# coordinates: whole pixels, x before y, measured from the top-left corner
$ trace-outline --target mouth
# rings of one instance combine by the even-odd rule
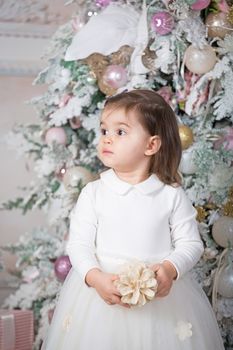
[[[109,150],[105,149],[103,149],[102,152],[102,154],[113,154],[113,152]]]

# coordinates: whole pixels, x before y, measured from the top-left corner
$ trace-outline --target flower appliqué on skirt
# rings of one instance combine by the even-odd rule
[[[65,332],[69,331],[72,320],[72,316],[70,315],[66,315],[63,321],[62,326],[63,331],[67,331]]]
[[[187,338],[191,337],[192,335],[192,324],[188,322],[180,321],[177,323],[177,327],[175,328],[175,332],[180,340],[183,341]]]

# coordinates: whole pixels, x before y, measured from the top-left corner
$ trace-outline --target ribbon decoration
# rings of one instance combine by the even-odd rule
[[[15,346],[15,319],[14,314],[9,311],[5,310],[1,310],[0,313],[0,318],[2,322],[2,325],[0,329],[0,333],[2,341],[1,340],[0,349],[3,350],[14,350]]]

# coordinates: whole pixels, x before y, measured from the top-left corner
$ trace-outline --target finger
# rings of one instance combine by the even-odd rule
[[[119,277],[119,276],[114,274],[111,275],[111,280],[114,281],[120,278]]]
[[[122,296],[120,292],[116,289],[115,291],[114,289],[114,295],[121,297]]]
[[[118,304],[126,308],[130,308],[131,306],[128,304],[126,304],[121,302]]]
[[[167,290],[161,290],[160,292],[155,295],[158,297],[164,297],[168,295],[169,293],[169,291]]]
[[[151,268],[156,274],[157,272],[160,268],[160,264],[155,264],[154,266],[153,264]]]

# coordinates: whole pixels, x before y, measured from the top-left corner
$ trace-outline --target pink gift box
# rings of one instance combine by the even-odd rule
[[[34,325],[33,312],[29,310],[0,310],[0,350],[32,350],[33,343],[34,337]]]

